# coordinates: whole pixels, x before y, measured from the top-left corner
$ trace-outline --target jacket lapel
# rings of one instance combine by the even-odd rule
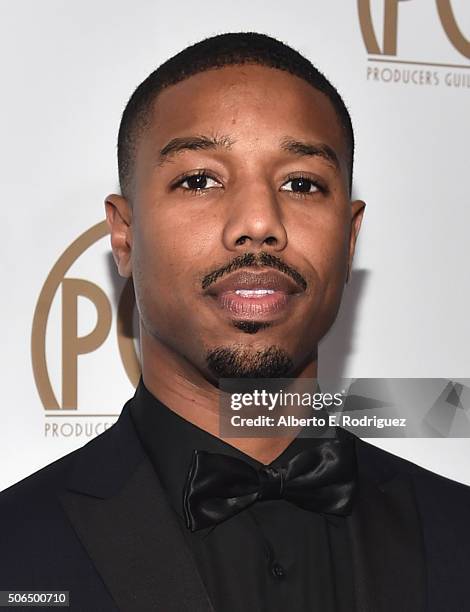
[[[359,490],[353,510],[348,522],[352,545],[357,605],[357,612],[420,612],[425,610],[425,595],[426,597],[424,550],[422,531],[415,499],[413,484],[408,474],[379,474],[380,450],[357,439],[356,445],[359,468]]]
[[[126,405],[117,423],[104,434],[79,451],[68,481],[67,490],[60,495],[61,503],[80,539],[119,609],[146,612],[150,610],[164,610],[168,612],[211,612],[212,608],[179,524],[167,501],[156,474],[139,442]]]

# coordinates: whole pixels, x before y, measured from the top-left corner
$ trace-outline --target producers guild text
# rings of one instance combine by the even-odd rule
[[[44,424],[44,437],[51,439],[64,438],[73,438],[90,439],[104,432],[114,424],[115,420],[106,420],[90,419],[85,421],[81,419],[79,420],[75,418],[68,420],[61,418],[53,418],[47,418]]]

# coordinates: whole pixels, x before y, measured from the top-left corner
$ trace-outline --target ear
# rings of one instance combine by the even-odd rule
[[[132,276],[132,267],[131,263],[132,247],[132,211],[128,200],[121,195],[111,194],[106,197],[105,202],[106,220],[110,231],[113,256],[117,266],[119,274],[123,277],[128,278]]]
[[[346,282],[349,281],[357,237],[358,236],[361,225],[366,204],[362,200],[351,201],[351,223],[349,245],[348,267],[347,272]]]

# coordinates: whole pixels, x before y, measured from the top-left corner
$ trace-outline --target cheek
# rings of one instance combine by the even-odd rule
[[[135,220],[133,252],[133,271],[135,288],[141,299],[152,304],[152,308],[161,312],[168,311],[168,315],[184,306],[185,296],[191,293],[196,272],[207,265],[210,242],[214,240],[214,225],[205,214],[206,221],[190,210],[184,211],[179,208],[178,213],[155,207],[155,213],[142,215],[146,222],[141,223],[139,219]]]
[[[293,246],[307,261],[308,268],[312,270],[314,275],[324,288],[334,284],[338,284],[338,278],[346,273],[349,244],[349,220],[347,214],[342,210],[326,210],[308,219],[304,219],[303,223],[296,225],[296,236],[291,236]]]
[[[310,341],[313,336],[317,342],[323,337],[333,323],[339,308],[346,279],[348,254],[349,232],[349,219],[347,215],[347,208],[334,211],[323,211],[297,227],[297,239],[292,235],[292,242],[296,244],[296,251],[302,255],[305,262],[305,269],[309,271],[310,275],[307,279],[310,293],[309,303],[303,324],[311,330],[311,334],[306,334]]]

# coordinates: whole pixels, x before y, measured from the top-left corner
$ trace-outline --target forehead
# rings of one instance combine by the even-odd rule
[[[164,146],[171,138],[199,134],[222,134],[232,136],[237,143],[256,144],[257,148],[272,148],[285,136],[312,139],[326,144],[333,148],[341,162],[347,165],[347,149],[343,130],[331,101],[322,93],[300,78],[285,71],[258,65],[239,65],[213,69],[199,73],[165,89],[157,97],[152,107],[148,129],[144,137],[143,149]]]

